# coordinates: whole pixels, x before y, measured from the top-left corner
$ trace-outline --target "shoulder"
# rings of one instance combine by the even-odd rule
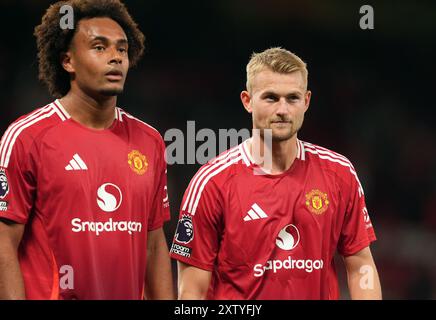
[[[303,141],[300,141],[302,146],[303,151],[308,159],[313,160],[318,160],[322,164],[340,170],[344,167],[349,167],[353,169],[354,168],[350,160],[345,156],[332,150],[318,145]]]
[[[207,181],[211,180],[218,183],[220,181],[226,180],[227,177],[234,174],[236,168],[238,168],[238,165],[244,164],[244,154],[242,150],[242,145],[238,145],[225,151],[210,160],[199,169],[194,177],[200,177],[207,178]]]
[[[165,146],[165,144],[161,134],[160,135],[159,131],[150,125],[120,108],[117,107],[117,116],[121,122],[127,124],[132,130],[140,132],[144,134],[161,146]]]
[[[345,156],[341,154],[321,146],[314,144],[308,142],[300,141],[302,147],[301,147],[306,156],[307,160],[312,164],[315,164],[325,170],[333,172],[336,176],[347,184],[351,184],[356,182],[358,185],[359,194],[363,194],[363,190],[355,169],[351,161]]]
[[[28,149],[32,144],[51,128],[61,123],[67,119],[67,115],[53,102],[43,107],[37,109],[30,113],[23,116],[12,122],[3,135],[0,144],[0,166],[7,167],[9,162],[10,157],[14,148],[17,144],[22,145],[24,150]]]
[[[195,215],[201,197],[204,199],[204,194],[208,195],[206,201],[213,200],[210,198],[218,199],[225,183],[229,178],[235,174],[236,168],[240,165],[245,165],[241,148],[241,144],[222,153],[209,161],[201,167],[193,177],[185,193],[185,197],[181,209]]]

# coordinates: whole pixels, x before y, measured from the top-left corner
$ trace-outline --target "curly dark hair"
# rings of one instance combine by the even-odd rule
[[[70,74],[61,66],[61,53],[68,51],[69,46],[77,28],[78,23],[83,19],[99,17],[107,17],[112,19],[120,25],[126,34],[129,46],[128,53],[130,62],[130,66],[135,66],[141,57],[144,51],[144,43],[145,37],[126,9],[125,5],[118,0],[70,0],[66,1],[60,1],[50,6],[43,17],[41,24],[36,27],[34,33],[37,41],[37,45],[39,68],[39,78],[48,88],[50,92],[54,97],[59,98],[67,94],[70,89]],[[74,29],[62,29],[60,26],[60,20],[62,16],[59,9],[64,5],[69,5],[73,8],[74,14]]]

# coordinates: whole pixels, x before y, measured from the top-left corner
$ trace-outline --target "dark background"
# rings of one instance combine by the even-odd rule
[[[119,99],[119,106],[158,129],[162,135],[170,128],[179,128],[186,133],[186,121],[196,120],[196,129],[210,128],[217,132],[219,128],[251,128],[251,119],[240,104],[239,95],[245,84],[245,67],[252,51],[258,52],[272,46],[281,46],[294,52],[307,62],[309,71],[309,88],[313,93],[311,105],[299,138],[334,150],[345,155],[354,163],[365,191],[367,206],[379,240],[371,246],[380,275],[385,299],[436,299],[436,185],[435,118],[434,99],[436,62],[436,3],[403,1],[287,1],[283,0],[183,1],[124,1],[146,37],[146,53],[139,66],[130,71],[124,94]],[[1,42],[0,59],[0,136],[6,129],[8,124],[20,116],[53,100],[37,79],[36,45],[32,33],[51,1],[22,1],[2,0],[0,7]],[[177,221],[178,210],[184,190],[200,165],[171,165],[168,170],[172,220],[165,228],[170,243]],[[375,13],[375,30],[361,30],[359,8],[367,4],[372,5]],[[340,274],[343,298],[349,298],[342,268]]]

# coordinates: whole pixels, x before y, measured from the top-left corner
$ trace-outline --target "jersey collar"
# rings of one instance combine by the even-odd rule
[[[53,102],[53,106],[55,110],[55,111],[61,119],[63,121],[70,119],[71,117],[64,107],[61,103],[59,99],[57,99]],[[114,118],[117,120],[122,121],[122,118],[121,113],[118,107],[115,107]]]
[[[251,137],[240,144],[239,147],[242,158],[246,166],[251,166],[256,165],[254,160],[252,157],[251,153],[249,152],[248,143],[251,142]],[[296,158],[300,160],[305,161],[305,150],[303,142],[301,140],[297,139],[296,143],[297,147],[297,154]]]

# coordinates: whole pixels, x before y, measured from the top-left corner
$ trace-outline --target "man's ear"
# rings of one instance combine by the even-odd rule
[[[75,71],[73,65],[72,61],[71,52],[62,52],[60,58],[62,66],[68,73],[72,73]]]
[[[305,113],[308,110],[310,103],[312,92],[309,90],[307,90],[304,99],[305,97]]]
[[[247,112],[252,113],[251,101],[251,97],[249,92],[247,91],[242,91],[240,95],[240,98],[244,107],[247,111]]]

